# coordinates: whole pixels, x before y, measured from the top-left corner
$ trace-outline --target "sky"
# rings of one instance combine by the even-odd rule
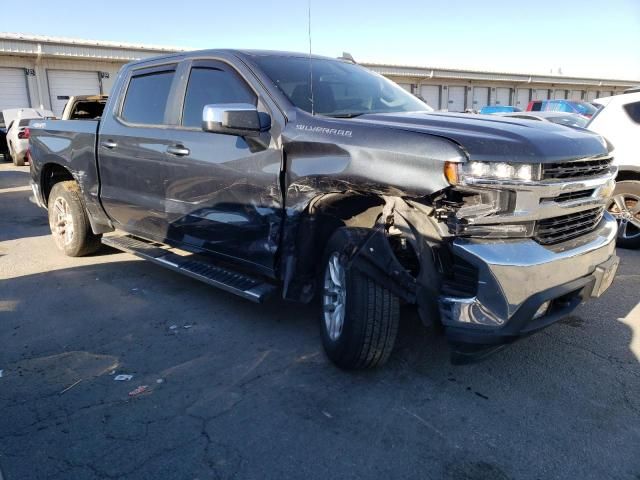
[[[640,0],[451,0],[447,1],[419,0],[239,0],[234,2],[210,0],[128,0],[117,0],[90,2],[83,0],[29,0],[27,13],[17,3],[7,2],[0,16],[0,31],[193,48],[256,48],[309,52],[308,3],[311,8],[311,43],[313,53],[336,57],[347,51],[358,61],[434,67],[467,68],[494,71],[565,75],[640,80]]]

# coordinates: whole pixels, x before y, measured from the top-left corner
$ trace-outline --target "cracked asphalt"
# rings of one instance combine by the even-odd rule
[[[71,259],[57,252],[49,235],[45,212],[29,202],[28,169],[0,162],[0,460],[0,479],[191,479],[333,478],[498,479],[640,479],[640,251],[618,251],[623,263],[611,290],[602,298],[580,307],[575,315],[474,365],[451,366],[446,341],[408,315],[404,318],[397,347],[387,367],[376,371],[349,373],[334,368],[322,353],[315,309],[277,301],[259,306],[108,248],[91,257]],[[132,381],[114,381],[115,374],[133,374]],[[149,387],[139,396],[128,396],[138,386]]]

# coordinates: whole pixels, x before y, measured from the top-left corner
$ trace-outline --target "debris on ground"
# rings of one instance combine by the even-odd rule
[[[74,383],[60,392],[59,395],[61,395],[68,391],[77,385],[81,382],[82,382],[82,379],[80,379]]]
[[[149,387],[146,385],[143,385],[139,386],[128,394],[131,397],[137,396],[143,393],[147,392],[147,391]]]
[[[157,385],[158,384],[160,384],[164,383],[164,379],[160,378],[156,380]]]
[[[0,370],[0,378],[4,377],[3,376],[3,370]]]
[[[114,381],[130,381],[133,377],[133,375],[125,374],[119,374],[114,377]]]
[[[187,324],[183,325],[183,328],[185,329],[189,329],[193,327],[193,325],[191,324]]]
[[[177,325],[172,325],[168,327],[170,328],[168,329],[172,330],[176,330],[178,328]]]
[[[333,418],[333,416],[329,413],[325,411],[322,411],[323,415],[327,417],[328,418]]]

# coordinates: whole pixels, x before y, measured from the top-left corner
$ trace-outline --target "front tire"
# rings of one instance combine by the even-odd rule
[[[640,181],[619,181],[616,185],[611,201],[608,207],[609,212],[615,217],[618,222],[618,229],[617,246],[624,248],[635,249],[640,248]]]
[[[386,363],[393,349],[398,331],[400,312],[398,297],[355,268],[348,266],[349,255],[362,240],[366,234],[366,229],[340,228],[331,237],[326,248],[323,261],[324,269],[321,276],[321,329],[323,345],[328,356],[338,367],[346,369],[361,369],[378,367]]]
[[[52,235],[58,249],[68,256],[75,257],[87,255],[96,252],[100,247],[101,235],[95,235],[91,230],[90,224],[81,197],[79,185],[74,181],[64,181],[55,184],[50,193],[48,201],[49,222]]]

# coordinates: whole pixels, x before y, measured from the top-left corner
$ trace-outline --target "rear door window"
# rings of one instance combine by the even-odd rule
[[[122,120],[132,123],[150,125],[159,125],[164,124],[165,113],[173,79],[176,70],[172,70],[157,71],[150,73],[145,73],[132,76],[129,83],[121,113]]]
[[[188,127],[200,127],[202,123],[203,106],[210,104],[245,103],[256,105],[257,101],[256,95],[246,84],[242,78],[228,67],[222,64],[218,67],[213,62],[208,66],[194,66],[191,70],[185,96],[183,110],[182,125]]]

